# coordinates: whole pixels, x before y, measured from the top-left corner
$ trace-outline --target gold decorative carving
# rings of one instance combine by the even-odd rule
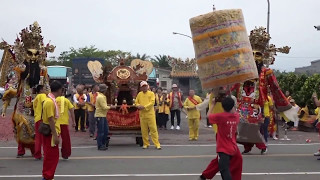
[[[117,72],[117,77],[121,79],[128,79],[130,76],[130,72],[126,69],[119,69]]]

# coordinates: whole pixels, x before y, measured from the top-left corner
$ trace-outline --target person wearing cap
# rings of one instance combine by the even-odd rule
[[[169,129],[173,130],[174,128],[174,119],[176,115],[177,117],[177,123],[176,130],[180,130],[181,114],[181,108],[183,107],[182,100],[182,96],[180,92],[179,91],[177,84],[173,84],[172,87],[172,93],[171,91],[169,95],[170,103],[170,108],[171,124],[171,128]]]
[[[166,90],[162,91],[162,96],[159,95],[160,98],[159,99],[158,109],[159,123],[159,128],[161,129],[165,129],[168,127],[166,126],[168,119],[169,121],[170,105],[170,101],[168,97],[167,91]]]
[[[107,103],[107,99],[105,95],[107,91],[107,86],[104,84],[100,84],[99,87],[98,94],[96,98],[95,108],[96,106],[95,116],[97,124],[98,130],[97,134],[98,134],[97,138],[97,142],[98,150],[103,151],[107,150],[108,148],[106,145],[106,141],[108,137],[108,122],[106,118],[106,115],[109,109],[112,109],[116,107],[112,106],[108,106]]]
[[[139,113],[141,129],[142,136],[143,142],[143,149],[147,149],[150,145],[149,140],[149,131],[147,130],[151,130],[150,131],[151,138],[156,148],[156,149],[160,150],[161,149],[160,144],[158,138],[158,133],[156,123],[154,106],[155,102],[155,96],[153,92],[149,90],[148,89],[149,85],[146,81],[142,81],[140,84],[140,90],[141,90],[138,94],[136,98],[135,104],[137,108],[138,108],[140,112]]]
[[[196,109],[196,105],[197,105],[203,102],[202,101],[200,97],[196,95],[195,94],[194,90],[191,90],[190,89],[188,98],[186,98],[186,99],[183,106],[187,111],[188,120],[189,130],[189,141],[195,140],[196,141],[198,140],[199,132],[199,125],[201,116],[200,115],[200,111]]]

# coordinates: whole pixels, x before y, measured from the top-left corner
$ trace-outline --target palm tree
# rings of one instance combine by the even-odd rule
[[[129,59],[136,59],[147,60],[151,59],[149,58],[151,57],[145,54],[140,55],[138,52],[137,55],[130,56],[132,57]]]
[[[161,55],[157,56],[155,54],[155,58],[152,58],[151,61],[155,67],[170,68],[169,61],[170,60],[169,56],[165,55]]]

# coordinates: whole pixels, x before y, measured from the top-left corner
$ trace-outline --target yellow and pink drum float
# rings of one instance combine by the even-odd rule
[[[204,89],[207,89],[221,86],[230,85],[236,83],[243,82],[247,80],[258,78],[258,74],[252,51],[251,45],[248,37],[242,12],[240,9],[233,9],[231,10],[221,10],[198,16],[190,19],[190,26],[192,33],[194,48],[198,66],[198,74]]]

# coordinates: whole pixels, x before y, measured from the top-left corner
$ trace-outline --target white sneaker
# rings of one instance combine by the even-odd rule
[[[314,156],[320,156],[320,152],[318,150],[315,154],[314,152]]]
[[[212,128],[212,125],[209,125],[208,128]]]
[[[275,136],[274,135],[273,140],[277,140],[279,139]]]
[[[176,130],[180,130],[180,126],[178,126],[177,125]]]
[[[174,130],[174,126],[171,126],[170,130]]]

